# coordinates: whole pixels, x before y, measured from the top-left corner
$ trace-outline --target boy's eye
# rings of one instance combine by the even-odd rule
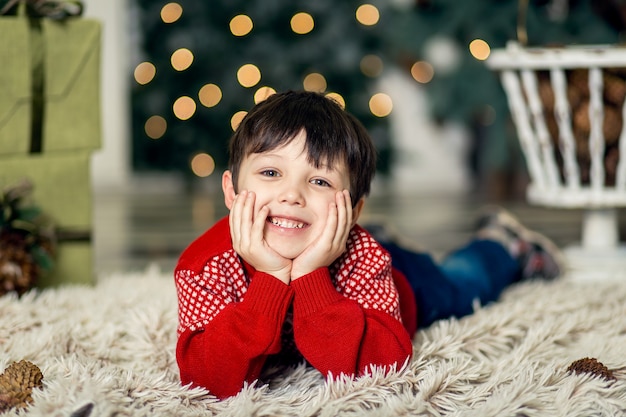
[[[277,171],[276,170],[268,169],[260,172],[262,176],[275,177],[279,175]]]
[[[312,179],[311,182],[312,184],[325,187],[330,187],[330,183],[325,180],[317,178],[316,179]]]

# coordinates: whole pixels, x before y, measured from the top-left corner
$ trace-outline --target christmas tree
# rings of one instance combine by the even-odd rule
[[[202,2],[188,0],[168,3],[145,0],[138,2],[142,34],[141,51],[144,63],[136,71],[137,82],[132,90],[134,131],[133,160],[135,169],[163,169],[191,173],[190,162],[196,154],[209,155],[219,168],[226,165],[226,145],[239,116],[269,92],[304,88],[334,95],[364,123],[374,137],[382,157],[381,166],[385,163],[388,145],[384,119],[373,115],[368,106],[370,99],[376,92],[371,89],[373,77],[380,75],[382,63],[380,52],[383,37],[377,22],[380,15],[376,8],[357,11],[363,3],[356,1],[269,1],[257,2],[225,0]],[[187,62],[175,63],[176,53],[183,62],[186,55]],[[182,113],[176,114],[177,99]]]
[[[373,114],[370,101],[377,92],[376,81],[390,65],[399,67],[426,87],[433,119],[463,122],[472,132],[474,169],[479,177],[486,171],[502,169],[523,169],[514,129],[511,125],[506,99],[498,77],[483,64],[491,49],[504,47],[508,41],[519,39],[520,21],[528,38],[528,45],[599,44],[617,43],[623,27],[619,0],[535,0],[523,1],[475,0],[463,2],[451,0],[426,0],[367,3],[350,0],[339,2],[320,0],[313,2],[277,0],[268,1],[214,0],[203,2],[184,0],[173,3],[145,0],[136,0],[142,36],[141,49],[142,61],[135,72],[136,82],[132,91],[133,109],[133,165],[136,170],[173,170],[192,176],[191,158],[199,154],[204,155],[204,175],[216,167],[225,167],[227,143],[239,116],[269,92],[303,88],[340,95],[347,109],[361,120],[373,136],[380,153],[379,171],[385,173],[393,159],[387,119]],[[247,72],[250,81],[242,81]],[[175,102],[181,110],[176,115]]]

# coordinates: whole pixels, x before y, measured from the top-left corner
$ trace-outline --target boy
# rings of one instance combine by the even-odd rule
[[[229,169],[222,176],[222,186],[229,215],[215,224],[184,251],[174,272],[179,304],[178,340],[176,353],[182,383],[204,387],[221,399],[237,394],[245,383],[258,379],[265,364],[278,360],[285,364],[305,360],[325,375],[360,375],[372,365],[385,367],[402,366],[412,355],[411,338],[418,325],[427,325],[439,318],[469,314],[476,298],[485,303],[496,299],[504,287],[522,277],[540,275],[552,277],[560,273],[552,244],[541,236],[528,231],[505,213],[499,211],[485,217],[475,240],[449,257],[442,265],[436,265],[428,255],[410,252],[392,241],[378,243],[371,234],[356,223],[363,208],[375,170],[376,151],[364,127],[334,101],[312,92],[287,92],[273,95],[250,110],[231,138]]]

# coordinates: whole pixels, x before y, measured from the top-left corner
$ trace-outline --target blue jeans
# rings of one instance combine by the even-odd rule
[[[399,246],[392,242],[379,242],[390,252],[393,266],[402,272],[407,278],[414,292],[417,305],[419,327],[425,327],[437,320],[452,317],[460,317],[472,313],[474,300],[478,300],[483,305],[498,299],[502,291],[509,285],[519,279],[520,267],[518,263],[501,244],[488,240],[472,240],[467,245],[447,255],[438,265],[429,254],[413,252]]]

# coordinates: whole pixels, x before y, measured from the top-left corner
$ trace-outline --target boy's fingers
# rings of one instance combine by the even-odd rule
[[[347,213],[346,212],[346,208],[345,201],[344,197],[342,193],[338,193],[336,197],[337,215],[337,222],[336,229],[333,241],[333,245],[336,246],[341,240],[343,236],[344,232]]]
[[[350,193],[348,190],[344,190],[343,193],[344,198],[345,202],[345,206],[347,211],[347,226],[348,230],[350,230],[353,220],[353,215],[351,198]]]
[[[231,236],[233,239],[234,243],[238,243],[240,239],[241,233],[240,229],[241,219],[241,208],[242,194],[237,194],[234,199],[233,204],[229,218],[229,220],[231,231]],[[241,192],[245,194],[245,191]]]
[[[240,230],[241,235],[240,238],[243,246],[248,247],[250,246],[250,241],[253,218],[253,214],[254,202],[255,196],[253,192],[247,192],[245,196],[241,197],[245,199],[242,203],[241,223]]]
[[[322,241],[327,241],[333,244],[335,239],[336,235],[338,220],[338,210],[336,201],[329,204],[329,209],[328,216],[326,220],[326,224],[320,237]]]
[[[335,237],[335,241],[333,242],[335,246],[343,245],[348,236],[352,221],[352,214],[350,197],[348,192],[345,189],[342,193],[338,193],[337,197],[338,205],[338,222],[337,231]]]
[[[263,233],[265,225],[265,221],[269,213],[269,209],[267,206],[263,206],[255,216],[254,221],[252,225],[251,235],[255,241],[261,241],[263,238]]]

